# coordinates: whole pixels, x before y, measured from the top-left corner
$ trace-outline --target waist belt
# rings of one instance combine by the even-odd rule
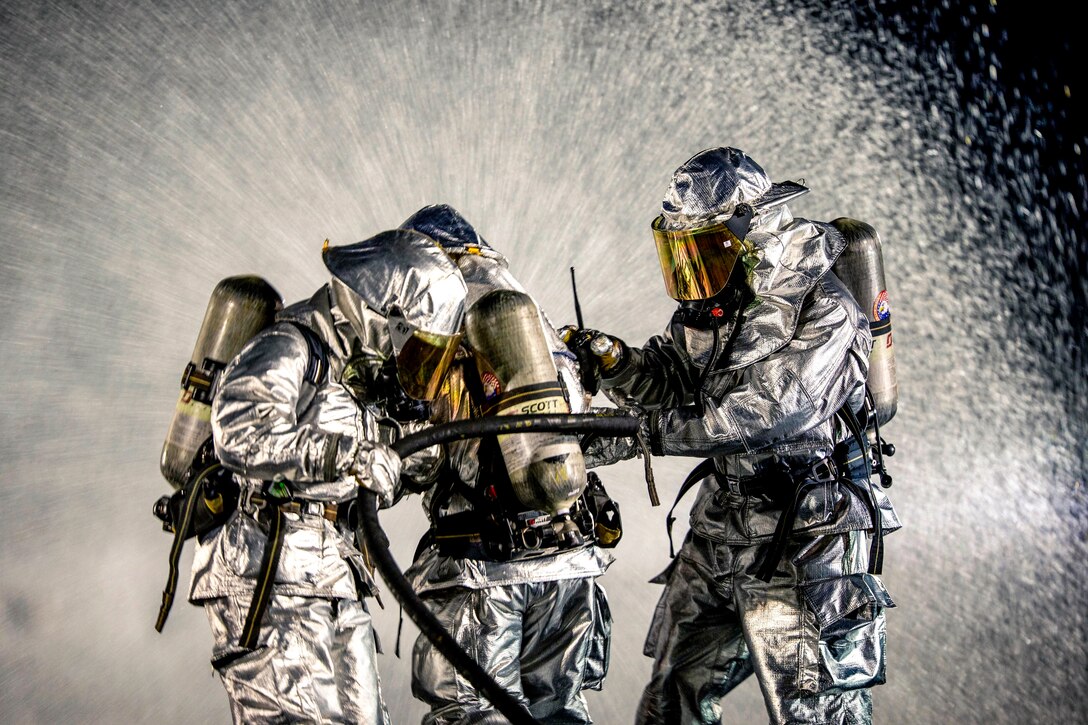
[[[255,517],[262,521],[269,516],[271,507],[278,507],[281,512],[302,515],[320,516],[331,522],[335,523],[339,521],[340,506],[336,503],[307,500],[293,500],[282,502],[276,499],[268,499],[258,495],[252,495],[243,499],[243,511],[251,507],[255,510]]]
[[[827,458],[799,471],[783,468],[775,475],[770,476],[771,480],[785,480],[794,484],[791,498],[787,500],[784,508],[779,517],[773,537],[756,574],[757,578],[769,583],[784,554],[788,538],[793,529],[799,504],[803,496],[812,487],[837,480],[844,480],[839,478],[837,466],[832,458]]]
[[[745,496],[766,496],[773,501],[780,501],[788,507],[790,502],[785,498],[795,493],[795,481],[814,476],[821,482],[836,479],[837,469],[833,459],[826,458],[808,467],[793,471],[783,467],[767,471],[763,476],[756,476],[752,478],[730,479],[720,475],[714,464],[714,458],[707,458],[692,470],[680,485],[676,499],[665,518],[665,529],[669,539],[669,558],[676,558],[676,550],[672,543],[672,525],[677,520],[673,513],[680,501],[698,482],[713,476],[720,489]],[[794,500],[789,522],[791,530],[796,514],[796,502]],[[779,523],[779,529],[787,512],[783,511]]]
[[[726,479],[719,474],[712,459],[703,460],[685,479],[666,518],[671,558],[675,557],[672,529],[675,519],[674,510],[685,494],[700,481],[712,476],[723,490],[746,496],[764,496],[784,504],[774,534],[756,575],[761,580],[770,581],[784,553],[789,536],[795,524],[798,506],[804,495],[814,486],[836,481],[846,486],[864,502],[871,517],[874,533],[870,550],[869,573],[879,574],[882,567],[883,550],[880,512],[868,487],[868,464],[863,457],[860,467],[856,457],[851,459],[843,455],[846,451],[858,452],[852,448],[836,450],[835,454],[806,467],[790,469],[783,466],[758,477],[736,480]],[[854,476],[864,476],[864,483],[855,482]],[[842,458],[842,465],[836,462]]]
[[[514,517],[491,515],[473,510],[439,517],[434,521],[427,543],[435,545],[442,556],[500,562],[538,557],[580,547],[585,541],[592,541],[594,534],[593,521],[585,507],[576,505],[569,513],[584,540],[573,546],[561,540],[552,525],[553,517],[542,512],[525,512]]]
[[[872,524],[873,536],[869,552],[868,573],[879,575],[882,571],[883,549],[883,534],[881,513],[871,490],[871,471],[862,446],[858,444],[856,451],[862,451],[863,462],[859,471],[856,459],[847,456],[856,450],[851,447],[838,447],[832,456],[805,469],[791,471],[786,475],[797,483],[793,495],[780,515],[772,540],[758,569],[756,576],[767,583],[771,580],[784,554],[788,538],[793,529],[800,500],[808,490],[814,486],[837,481],[853,493],[865,504]],[[836,464],[836,460],[841,460],[841,466]],[[863,475],[862,481],[856,479]]]

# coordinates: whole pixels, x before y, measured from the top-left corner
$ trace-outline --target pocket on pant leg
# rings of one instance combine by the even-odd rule
[[[584,670],[583,689],[601,690],[608,670],[610,659],[610,647],[612,624],[612,618],[605,590],[594,581],[594,618]]]
[[[885,646],[886,640],[885,609],[896,606],[881,581],[870,573],[860,573],[847,576],[801,584],[802,599],[814,617],[815,625],[813,633],[819,641],[812,643],[818,655],[819,670],[817,692],[823,693],[849,691],[879,685],[885,682]]]

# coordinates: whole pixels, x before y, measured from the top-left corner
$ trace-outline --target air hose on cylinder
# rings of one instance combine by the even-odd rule
[[[420,630],[461,674],[514,725],[530,725],[537,722],[517,699],[502,687],[470,656],[462,650],[415,592],[392,556],[388,539],[378,522],[378,499],[375,493],[360,488],[360,535],[378,569],[397,600]],[[635,436],[639,423],[637,418],[623,414],[613,415],[568,414],[564,415],[514,415],[459,421],[429,428],[407,436],[394,443],[393,447],[402,458],[437,444],[497,434],[560,432],[593,433],[606,436]]]

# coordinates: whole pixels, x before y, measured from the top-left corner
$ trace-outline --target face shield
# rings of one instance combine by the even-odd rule
[[[747,251],[744,242],[753,214],[752,209],[743,203],[729,220],[700,228],[669,230],[664,216],[658,216],[651,224],[667,293],[677,301],[710,299],[724,289],[739,258]]]
[[[434,400],[439,390],[460,343],[461,333],[449,335],[428,332],[411,325],[405,318],[399,307],[391,306],[388,316],[390,337],[396,360],[398,379],[406,394],[417,400]]]

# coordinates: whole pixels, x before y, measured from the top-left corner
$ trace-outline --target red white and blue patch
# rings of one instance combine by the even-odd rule
[[[501,385],[496,375],[489,371],[484,371],[481,376],[485,400],[490,400],[501,394]]]
[[[873,305],[873,319],[882,321],[887,320],[890,316],[890,306],[888,292],[884,290],[879,293]]]

